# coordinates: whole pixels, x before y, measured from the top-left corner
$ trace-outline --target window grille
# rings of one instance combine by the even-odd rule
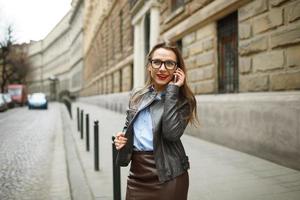
[[[218,65],[219,85],[219,93],[231,93],[238,92],[238,37],[237,11],[228,16],[218,21],[217,29],[218,31],[218,61],[219,67]]]

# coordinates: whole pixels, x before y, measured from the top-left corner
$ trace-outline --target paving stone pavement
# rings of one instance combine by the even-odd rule
[[[190,158],[191,168],[189,171],[190,183],[188,200],[300,200],[300,172],[256,157],[199,139],[185,134],[182,138],[187,154]],[[117,113],[97,106],[80,102],[72,103],[73,120],[70,120],[65,114],[65,123],[69,123],[70,128],[79,161],[84,178],[84,184],[90,188],[87,190],[91,192],[92,199],[113,199],[112,186],[112,161],[111,138],[116,132],[122,129],[125,118],[124,114]],[[77,107],[84,110],[84,114],[88,113],[90,120],[90,141],[91,147],[89,152],[86,151],[85,135],[82,140],[77,130],[76,111]],[[94,171],[93,128],[93,120],[99,120],[100,144],[100,171]],[[128,173],[128,167],[121,169],[121,178],[122,200],[125,195],[126,180]]]
[[[26,106],[12,109],[0,114],[0,200],[36,200],[59,199],[65,200],[70,199],[70,194],[67,175],[63,141],[62,143],[63,132],[61,128],[60,108],[60,104],[56,103],[51,103],[48,110],[28,110]]]
[[[70,189],[68,173],[66,159],[66,154],[64,142],[64,138],[63,119],[61,115],[61,108],[64,105],[58,104],[55,105],[59,106],[57,113],[56,124],[55,133],[56,135],[54,143],[53,152],[53,157],[51,171],[52,182],[49,193],[49,199],[58,200],[70,200],[71,198],[71,193]]]

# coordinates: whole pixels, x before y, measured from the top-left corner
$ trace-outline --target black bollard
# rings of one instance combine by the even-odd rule
[[[117,165],[116,161],[117,153],[117,149],[115,147],[114,141],[115,137],[113,135],[112,138],[112,147],[113,165],[113,199],[116,200],[121,200],[121,185],[120,174],[121,176],[120,170],[120,166]]]
[[[99,171],[99,127],[97,119],[95,122],[94,120],[94,163],[95,171]]]
[[[79,132],[80,130],[80,120],[79,107],[77,107],[77,128]]]
[[[86,150],[89,151],[89,114],[86,114]]]
[[[67,102],[69,103],[68,108],[69,106],[69,112],[71,120],[72,118],[72,105],[71,101]]]
[[[84,125],[83,127],[84,119],[84,112],[85,111],[81,110],[81,119],[80,132],[80,138],[83,139],[83,133]]]

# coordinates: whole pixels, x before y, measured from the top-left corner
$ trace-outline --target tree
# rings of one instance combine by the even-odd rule
[[[8,26],[6,36],[3,40],[4,41],[0,41],[0,70],[1,78],[0,80],[1,92],[4,92],[6,86],[10,83],[21,83],[21,84],[25,82],[25,78],[28,71],[29,65],[26,47],[28,46],[25,44],[14,44],[13,34],[13,30],[11,26]]]

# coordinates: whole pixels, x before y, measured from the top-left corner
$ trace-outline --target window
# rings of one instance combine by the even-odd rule
[[[130,35],[131,33],[130,37],[131,35],[130,40],[130,45],[133,46],[134,44],[134,26],[130,25],[131,29],[131,31]]]
[[[120,69],[119,72],[120,76],[119,77],[119,92],[122,92],[123,90],[122,85],[123,87],[123,76],[122,69]]]
[[[145,43],[144,50],[145,56],[148,55],[150,48],[150,30],[151,32],[150,27],[150,12],[147,12],[145,16],[144,27],[144,45]],[[144,77],[148,77],[147,76],[147,72],[148,74],[147,70],[145,70],[144,75]],[[145,82],[147,81],[146,78],[145,78]]]
[[[130,87],[129,85],[130,90],[132,90],[134,85],[134,71],[133,73],[134,67],[132,62],[130,72]]]
[[[151,32],[150,27],[150,12],[147,12],[145,16],[144,27],[144,36],[145,48],[144,46],[145,50],[144,48],[145,52],[145,55],[147,55],[150,49],[150,30]]]
[[[218,68],[219,82],[219,93],[229,93],[238,92],[238,45],[237,34],[238,30],[237,25],[238,27],[237,20],[237,12],[235,12],[220,20],[217,25],[218,37],[218,58],[219,64]]]
[[[177,48],[181,51],[179,52],[182,52],[182,39],[178,40],[177,39],[176,44]]]
[[[110,29],[111,36],[110,34],[111,40],[111,45],[110,43],[111,47],[111,51],[112,53],[111,58],[114,58],[115,56],[115,41],[114,34],[115,36],[114,32],[114,28],[113,24],[114,26],[113,20],[111,20]]]
[[[124,24],[123,19],[123,14],[122,9],[119,14],[119,20],[120,18],[119,22],[120,36],[120,52],[124,51],[123,50],[123,22]]]
[[[171,11],[174,11],[180,7],[184,5],[184,0],[171,0]]]

